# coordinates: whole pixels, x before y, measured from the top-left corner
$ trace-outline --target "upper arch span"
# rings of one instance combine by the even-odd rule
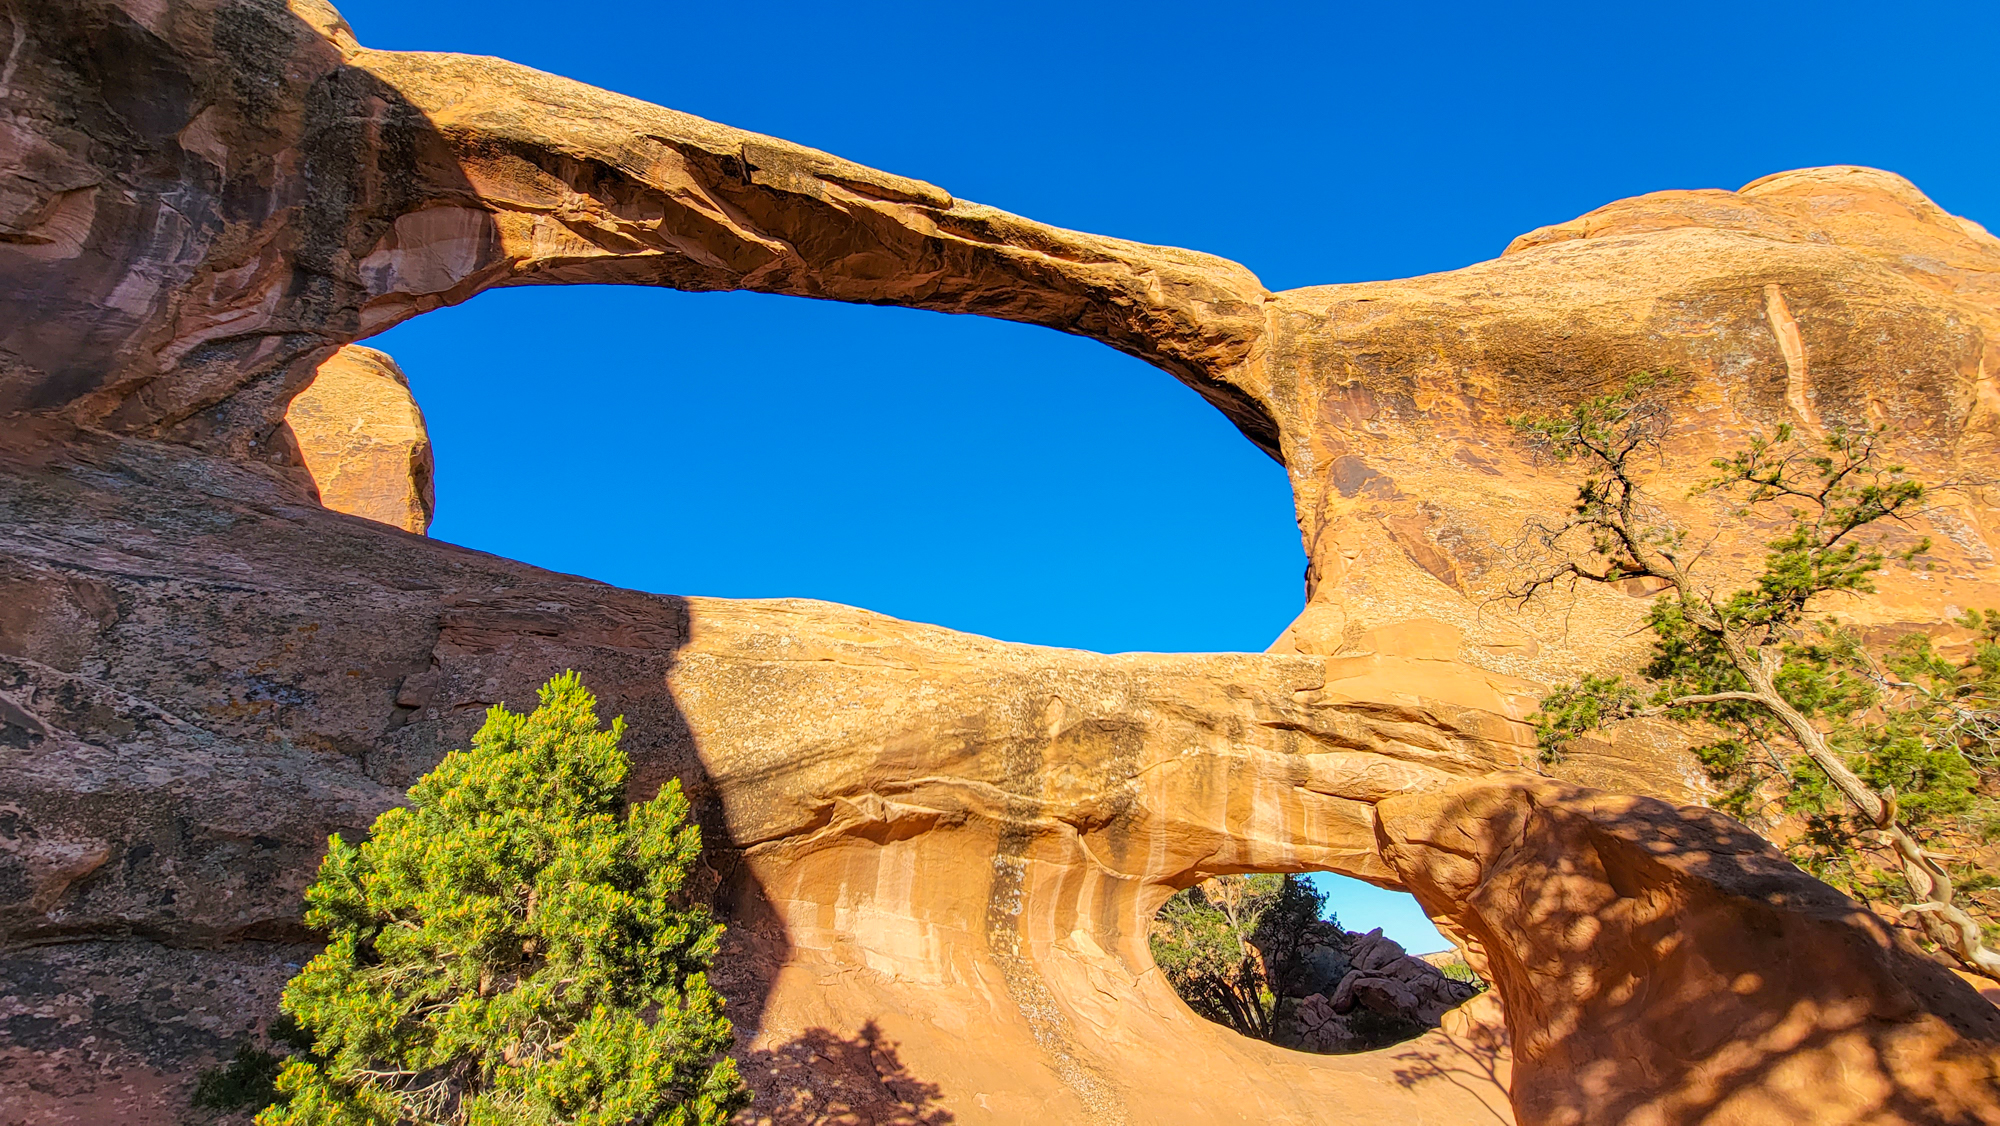
[[[43,0],[26,5],[33,30],[20,74],[108,107],[103,115],[28,115],[29,199],[13,216],[0,308],[98,317],[105,325],[85,346],[15,331],[0,409],[62,410],[75,419],[244,455],[274,430],[285,401],[335,349],[493,286],[608,283],[708,291],[736,289],[993,316],[1094,338],[1165,369],[1207,396],[1272,457],[1279,457],[1278,429],[1247,373],[1263,326],[1264,286],[1244,267],[1213,256],[1064,230],[957,199],[938,187],[489,57],[366,50],[321,3],[169,4],[165,16],[99,1],[75,29],[51,36],[75,6]],[[95,64],[116,51],[180,78],[152,92],[154,127],[133,129]],[[252,69],[264,85],[233,81]]]

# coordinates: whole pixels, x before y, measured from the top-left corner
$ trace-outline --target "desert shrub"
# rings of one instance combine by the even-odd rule
[[[276,1078],[279,1101],[258,1115],[259,1126],[362,1126],[443,1123],[466,1126],[533,1124],[704,1126],[722,1123],[749,1099],[727,1050],[733,1035],[707,976],[723,928],[685,894],[685,880],[700,851],[700,835],[677,783],[670,782],[652,801],[626,806],[622,717],[600,731],[593,698],[575,673],[545,684],[530,715],[493,707],[469,749],[453,752],[409,791],[409,806],[385,812],[358,846],[335,836],[307,898],[307,922],[330,936],[329,946],[286,986],[281,1005],[312,1037],[311,1049],[293,1057]]]
[[[1221,875],[1175,894],[1157,915],[1149,939],[1155,961],[1178,994],[1203,1016],[1253,1038],[1273,1039],[1280,994],[1274,986],[1288,971],[1283,960],[1296,948],[1307,927],[1321,921],[1325,896],[1303,878],[1287,875]]]
[[[1647,619],[1653,651],[1636,684],[1618,675],[1587,675],[1546,695],[1537,718],[1545,764],[1558,762],[1570,741],[1610,721],[1654,714],[1687,725],[1696,737],[1695,755],[1722,791],[1716,805],[1767,831],[1791,821],[1787,850],[1800,867],[1858,897],[1899,904],[1898,913],[1965,968],[2000,979],[2000,954],[1984,946],[1983,923],[1955,900],[1954,855],[1935,846],[1939,830],[1989,814],[1980,790],[2000,758],[2000,614],[1967,614],[1956,624],[1977,634],[1965,660],[1946,660],[1922,634],[1881,647],[1826,614],[1839,600],[1867,597],[1885,566],[1916,566],[1931,544],[1903,529],[1926,512],[1928,489],[1890,456],[1886,429],[1857,427],[1810,439],[1786,425],[1709,464],[1715,473],[1691,494],[1727,503],[1730,519],[1775,522],[1760,569],[1742,585],[1722,585],[1705,547],[1650,500],[1645,453],[1659,452],[1670,416],[1658,392],[1664,376],[1642,372],[1611,391],[1549,414],[1522,416],[1511,422],[1539,453],[1580,471],[1574,503],[1559,519],[1530,521],[1523,545],[1531,566],[1511,594],[1523,603],[1565,586],[1645,579],[1662,585]]]

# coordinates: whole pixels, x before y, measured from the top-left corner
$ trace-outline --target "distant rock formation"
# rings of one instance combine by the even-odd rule
[[[318,366],[311,381],[292,399],[286,411],[283,432],[289,434],[324,507],[421,534],[427,530],[434,512],[433,459],[425,421],[410,392],[407,377],[389,356],[374,349],[349,344]]]
[[[290,966],[311,952],[298,901],[327,831],[362,829],[498,701],[520,705],[551,672],[574,667],[631,727],[637,794],[678,775],[706,819],[714,895],[733,925],[724,971],[763,1115],[775,1121],[1374,1122],[1675,1123],[2000,1121],[2000,1010],[1732,821],[1686,805],[1700,790],[1670,738],[1637,730],[1578,749],[1569,781],[1653,797],[1621,797],[1532,775],[1528,715],[1548,679],[1632,662],[1647,591],[1597,591],[1527,614],[1493,608],[1522,518],[1567,503],[1566,477],[1514,445],[1503,419],[1591,391],[1639,367],[1682,373],[1666,464],[1691,471],[1762,426],[1891,423],[1920,475],[1983,482],[2000,459],[2000,243],[1891,174],[1853,167],[1782,173],[1733,192],[1661,192],[1523,237],[1500,259],[1421,279],[1271,292],[1234,262],[1048,227],[798,146],[704,121],[495,59],[367,50],[321,0],[18,0],[0,16],[0,579],[0,1103],[35,1122],[179,1122],[189,1079],[267,1014]],[[1005,317],[1094,338],[1153,363],[1199,391],[1290,472],[1310,563],[1306,609],[1271,654],[1107,656],[1000,643],[815,602],[678,599],[617,590],[408,535],[424,505],[414,414],[298,398],[340,350],[378,331],[493,286],[587,282],[753,290]],[[1243,1040],[1194,1017],[1150,965],[1146,925],[1172,891],[1213,873],[1328,870],[1410,890],[1493,989],[1398,1049],[1320,1058]],[[1926,518],[1936,568],[1887,574],[1860,622],[1887,631],[2000,600],[1991,497],[1967,487]],[[1763,530],[1716,527],[1715,559],[1752,564]],[[358,490],[394,528],[329,511],[360,464]],[[1359,1003],[1406,980],[1381,972],[1353,979]]]
[[[1293,969],[1290,979],[1277,983],[1281,998],[1276,1044],[1312,1052],[1334,1054],[1381,1048],[1439,1026],[1447,1012],[1475,998],[1479,986],[1447,977],[1436,965],[1407,954],[1403,947],[1376,928],[1362,935],[1345,932],[1330,922],[1309,929],[1298,949],[1287,960]]]

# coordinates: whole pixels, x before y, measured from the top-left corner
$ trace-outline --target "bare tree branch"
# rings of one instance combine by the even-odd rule
[[[1586,400],[1561,413],[1510,420],[1533,447],[1558,462],[1580,460],[1586,468],[1571,518],[1554,527],[1534,523],[1532,533],[1557,561],[1509,587],[1508,596],[1521,606],[1557,587],[1652,576],[1668,583],[1681,620],[1720,652],[1744,689],[1684,693],[1634,710],[1625,695],[1609,714],[1646,717],[1688,707],[1746,703],[1774,720],[1845,801],[1882,835],[1918,901],[1904,908],[1921,919],[1925,933],[1967,968],[2000,981],[2000,955],[1985,948],[1977,922],[1955,905],[1953,884],[1935,852],[1926,851],[1900,822],[1894,791],[1875,792],[1829,744],[1827,737],[1778,687],[1789,645],[1797,642],[1810,600],[1825,593],[1872,591],[1868,576],[1884,564],[1884,552],[1853,541],[1856,533],[1884,519],[1902,522],[1921,504],[1925,489],[1882,459],[1880,428],[1834,435],[1815,453],[1781,425],[1774,440],[1757,439],[1732,458],[1712,462],[1720,474],[1696,485],[1695,494],[1743,490],[1744,508],[1790,500],[1805,506],[1788,510],[1793,530],[1772,541],[1763,574],[1754,586],[1724,598],[1693,573],[1709,544],[1684,564],[1677,554],[1686,532],[1647,507],[1630,459],[1641,448],[1658,445],[1665,428],[1664,411],[1647,395],[1661,377],[1641,372],[1616,392]],[[1596,703],[1580,714],[1571,695],[1564,714],[1604,718]],[[1928,549],[1927,539],[1902,555],[1906,559]],[[1615,678],[1594,683],[1616,687]]]

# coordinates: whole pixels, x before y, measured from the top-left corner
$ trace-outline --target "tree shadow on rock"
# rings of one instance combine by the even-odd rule
[[[896,1052],[896,1043],[886,1040],[872,1020],[849,1038],[823,1028],[812,1028],[780,1046],[738,1054],[744,1078],[756,1093],[756,1102],[736,1121],[757,1126],[944,1126],[957,1120],[949,1111],[935,1104],[943,1088],[913,1076]]]
[[[1508,1085],[1505,1063],[1507,1046],[1504,1033],[1498,1029],[1474,1023],[1462,1030],[1440,1029],[1433,1031],[1431,1041],[1413,1044],[1389,1057],[1399,1065],[1392,1071],[1397,1084],[1409,1091],[1432,1082],[1446,1082],[1473,1095],[1483,1103],[1495,1092],[1506,1094]],[[1512,1120],[1494,1109],[1492,1118],[1504,1124]],[[1435,1046],[1435,1039],[1443,1039],[1444,1049]]]
[[[1489,777],[1446,792],[1383,803],[1383,849],[1428,909],[1475,940],[1506,1010],[1514,1108],[1522,1120],[1696,1122],[1716,1115],[1786,1121],[2000,1121],[2000,1012],[1859,904],[1806,875],[1750,830],[1714,811],[1606,794],[1522,775]],[[1448,1071],[1442,1060],[1411,1058],[1407,1082]]]

